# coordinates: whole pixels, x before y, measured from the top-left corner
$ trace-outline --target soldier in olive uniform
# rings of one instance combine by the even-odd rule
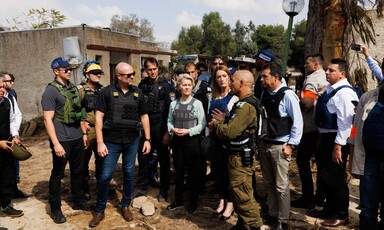
[[[83,134],[88,136],[88,148],[85,149],[84,154],[84,191],[86,199],[90,199],[90,194],[88,182],[90,178],[89,169],[89,162],[93,152],[95,157],[95,176],[98,180],[100,175],[102,164],[102,159],[97,153],[97,146],[95,128],[95,108],[98,95],[102,87],[100,83],[100,78],[103,73],[100,65],[94,60],[90,60],[85,63],[83,74],[87,80],[76,87],[78,88],[82,107],[85,108],[87,115],[85,123],[86,128],[87,132]]]
[[[260,229],[262,222],[259,211],[259,206],[253,196],[252,177],[254,175],[256,162],[254,154],[255,150],[251,146],[254,141],[253,137],[257,129],[257,111],[254,105],[257,99],[253,95],[252,88],[254,81],[252,73],[245,70],[240,70],[235,73],[231,79],[231,89],[233,94],[239,97],[239,101],[235,104],[223,124],[215,119],[209,123],[209,127],[214,129],[220,139],[226,140],[224,146],[228,155],[228,169],[230,185],[230,190],[232,194],[235,208],[239,218],[237,224],[231,229]]]

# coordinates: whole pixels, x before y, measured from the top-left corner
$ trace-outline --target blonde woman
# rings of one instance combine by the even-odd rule
[[[175,200],[166,208],[169,210],[174,210],[184,206],[183,200],[184,184],[184,169],[187,169],[190,192],[188,212],[193,213],[197,210],[199,193],[200,151],[198,147],[200,143],[200,134],[206,125],[206,121],[202,103],[198,100],[192,97],[192,91],[195,83],[193,78],[187,74],[180,74],[177,80],[176,87],[180,91],[181,97],[171,103],[168,116],[167,124],[169,133],[172,137],[172,141],[173,157],[175,169]]]

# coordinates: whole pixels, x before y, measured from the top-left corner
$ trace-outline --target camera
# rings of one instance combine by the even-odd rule
[[[355,43],[351,45],[351,50],[360,51],[361,49],[361,45],[359,44],[355,44]]]

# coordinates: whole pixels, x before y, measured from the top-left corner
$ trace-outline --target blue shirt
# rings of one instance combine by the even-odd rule
[[[280,102],[279,107],[279,112],[281,117],[288,117],[288,116],[292,119],[293,123],[291,129],[290,134],[279,136],[272,140],[281,142],[285,142],[289,144],[295,145],[299,144],[302,136],[303,130],[303,120],[298,97],[293,90],[286,90],[283,98]],[[264,93],[269,93],[272,95],[276,94],[280,88],[287,86],[282,83],[279,87],[272,92],[268,91],[264,91]]]

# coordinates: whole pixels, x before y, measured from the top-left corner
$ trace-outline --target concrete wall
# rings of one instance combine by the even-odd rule
[[[111,82],[114,66],[119,62],[124,61],[130,63],[136,71],[135,82],[137,85],[140,79],[141,58],[141,54],[132,54],[124,52],[115,52],[107,50],[87,49],[87,45],[95,45],[109,47],[116,47],[124,49],[128,49],[157,51],[156,43],[141,42],[139,37],[121,33],[111,32],[105,29],[100,29],[88,27],[76,26],[76,27],[48,29],[43,29],[23,31],[6,31],[0,32],[0,71],[7,71],[15,74],[15,89],[18,95],[18,103],[25,120],[29,120],[35,117],[42,115],[41,106],[41,96],[48,83],[52,81],[54,77],[50,65],[53,59],[57,57],[64,56],[63,38],[70,37],[78,37],[80,51],[85,60],[100,58],[100,64],[105,74],[101,81],[103,85],[107,85]],[[83,79],[82,69],[84,65],[78,65],[72,75],[72,81],[77,84]],[[170,59],[169,55],[147,55],[161,58],[163,64],[167,66]]]
[[[370,54],[375,60],[379,61],[380,66],[384,56],[384,36],[383,38],[384,30],[384,18],[378,18],[375,10],[368,11],[370,16],[374,23],[375,33],[376,44],[369,43],[368,48]],[[350,65],[351,74],[354,69],[360,66],[360,65],[367,69],[368,76],[367,74],[368,84],[368,90],[372,89],[376,87],[378,83],[375,77],[373,76],[371,71],[368,66],[366,61],[364,55],[358,54],[354,51],[351,50],[349,53]],[[360,38],[354,42],[359,44],[363,44]]]

